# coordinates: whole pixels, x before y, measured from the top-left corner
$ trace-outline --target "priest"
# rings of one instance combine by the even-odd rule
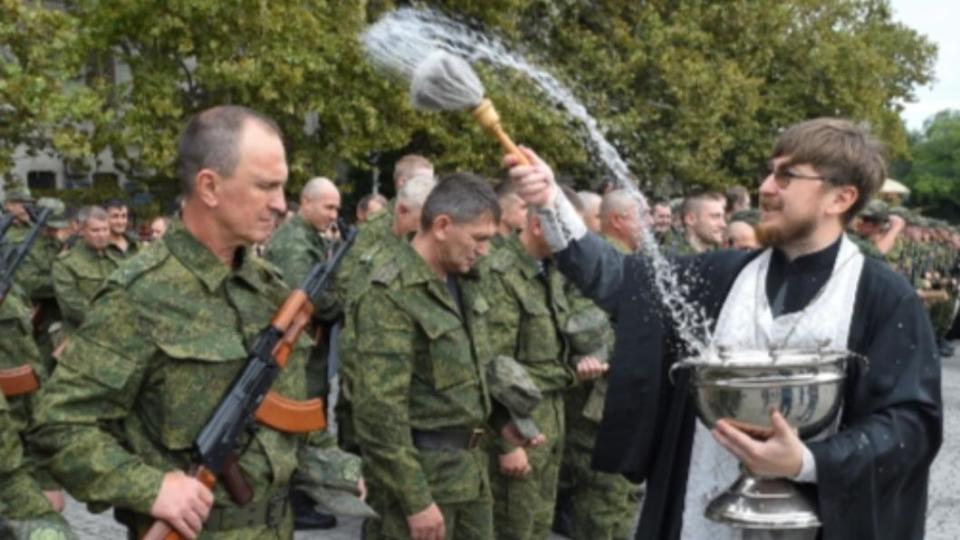
[[[778,413],[772,414],[773,437],[758,441],[723,420],[711,431],[695,418],[688,373],[668,379],[669,366],[691,353],[691,345],[681,338],[677,318],[666,311],[655,288],[652,262],[644,255],[622,255],[587,230],[556,184],[551,169],[531,151],[523,149],[532,165],[521,164],[511,155],[505,159],[524,199],[538,210],[560,270],[616,320],[616,344],[608,393],[593,461],[595,470],[620,473],[636,482],[647,481],[647,494],[636,538],[665,539],[750,539],[751,534],[707,519],[703,513],[708,502],[737,478],[738,461],[757,474],[794,480],[815,494],[823,527],[811,535],[826,539],[917,539],[923,537],[929,469],[942,440],[941,368],[930,324],[913,287],[879,261],[864,257],[844,234],[844,227],[878,190],[886,175],[881,149],[863,130],[847,120],[821,118],[794,125],[780,134],[759,187],[761,216],[757,231],[763,250],[712,252],[673,261],[687,300],[707,316],[699,337],[733,349],[810,349],[827,342],[830,348],[850,350],[869,358],[869,365],[851,361],[844,384],[844,404],[835,433],[818,440],[801,441]]]

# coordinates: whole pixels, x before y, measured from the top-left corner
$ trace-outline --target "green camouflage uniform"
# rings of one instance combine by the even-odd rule
[[[70,334],[83,322],[89,310],[90,301],[105,282],[107,277],[119,266],[118,262],[103,252],[99,253],[81,241],[68,251],[60,255],[52,266],[53,285],[66,332]]]
[[[865,238],[854,232],[855,233],[848,233],[847,237],[859,248],[863,255],[881,261],[886,261],[886,257],[869,238]]]
[[[142,249],[140,240],[132,234],[128,233],[124,235],[128,243],[127,250],[123,251],[115,244],[112,242],[109,243],[105,251],[108,256],[119,264],[126,260],[131,258],[138,254]]]
[[[497,539],[522,539],[547,538],[552,522],[560,467],[563,456],[565,424],[563,392],[574,384],[575,377],[567,362],[567,348],[560,333],[560,326],[567,315],[568,309],[563,277],[548,260],[542,263],[529,256],[517,236],[511,235],[505,239],[504,245],[491,256],[487,296],[490,303],[490,335],[495,354],[509,356],[525,367],[542,394],[542,401],[531,413],[532,418],[546,438],[546,443],[539,447],[526,450],[531,471],[525,478],[511,478],[499,473],[499,456],[516,448],[500,440],[491,449],[491,485],[494,501],[494,522]]]
[[[343,258],[337,273],[337,293],[342,301],[346,301],[350,290],[350,285],[359,281],[353,277],[358,270],[358,266],[363,265],[363,258],[369,259],[371,253],[377,251],[382,246],[396,239],[393,233],[393,226],[395,202],[391,201],[386,208],[370,217],[365,223],[360,224],[352,248]],[[353,298],[357,298],[360,294],[352,294]]]
[[[485,450],[479,446],[443,450],[420,449],[414,445],[414,432],[435,434],[444,430],[462,433],[484,428],[492,411],[483,373],[490,357],[485,318],[489,305],[480,292],[481,282],[476,274],[453,277],[462,296],[462,309],[444,281],[440,280],[413,248],[402,244],[389,263],[373,270],[370,287],[356,303],[356,355],[363,360],[352,365],[354,425],[363,455],[364,476],[370,488],[370,503],[382,519],[365,523],[365,539],[410,538],[406,517],[422,511],[435,502],[443,514],[447,539],[482,540],[493,538],[492,508]]]
[[[370,276],[374,270],[390,262],[397,250],[407,243],[407,239],[398,238],[391,233],[363,252],[359,252],[355,243],[344,259],[353,256],[347,271],[343,272],[344,265],[338,273],[337,282],[339,296],[344,306],[344,317],[338,343],[340,392],[335,406],[339,442],[342,448],[349,451],[359,452],[352,417],[352,366],[358,359],[355,351],[356,337],[356,302],[371,286]]]
[[[248,349],[289,292],[278,270],[245,250],[236,254],[237,268],[231,269],[200,243],[177,221],[160,241],[154,243],[112,275],[94,301],[85,323],[72,335],[49,382],[42,390],[33,442],[52,456],[48,468],[76,498],[101,507],[116,506],[123,521],[140,532],[153,521],[147,516],[166,472],[190,468],[192,442],[245,363]],[[292,538],[292,520],[286,494],[305,436],[288,435],[260,425],[240,456],[239,465],[255,495],[243,508],[235,506],[221,484],[216,485],[214,506],[200,539]],[[305,359],[309,342],[303,337],[271,389],[290,399],[306,398]]]
[[[5,397],[0,392],[0,538],[23,538],[31,540],[56,540],[70,538],[69,527],[60,515],[55,512],[43,494],[40,487],[30,473],[30,467],[24,459],[20,436],[14,426],[14,420]],[[5,519],[16,520],[16,523],[6,523]]]
[[[64,244],[55,237],[43,235],[39,237],[18,270],[16,280],[39,313],[36,318],[35,337],[41,357],[49,370],[53,369],[53,360],[50,356],[55,346],[49,333],[51,326],[61,320],[60,308],[57,303],[52,274],[53,263],[64,249]]]
[[[281,271],[286,282],[291,288],[297,287],[313,266],[327,259],[328,247],[326,242],[312,225],[299,215],[295,215],[275,232],[266,248],[265,257]],[[312,349],[307,365],[307,381],[309,395],[327,398],[329,391],[327,353],[326,339]],[[315,304],[316,309],[314,318],[318,325],[321,320],[329,321],[337,316],[339,310],[333,295],[322,295]]]
[[[564,475],[569,492],[572,514],[570,537],[574,540],[610,540],[627,538],[639,502],[636,497],[638,486],[620,475],[594,471],[591,462],[607,389],[607,375],[570,390],[565,397],[568,426],[567,443],[564,453]],[[568,284],[571,313],[562,329],[571,346],[571,361],[574,366],[584,357],[590,356],[607,363],[612,355],[615,340],[612,327],[607,314]],[[620,252],[629,253],[628,248],[610,238],[604,238]]]
[[[32,226],[31,224],[24,224],[17,221],[14,221],[7,231],[3,238],[4,245],[15,246],[23,242],[28,234]]]

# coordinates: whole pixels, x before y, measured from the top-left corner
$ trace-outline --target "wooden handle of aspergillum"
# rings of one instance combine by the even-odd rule
[[[481,126],[497,139],[506,153],[515,155],[521,164],[526,165],[530,165],[529,161],[503,129],[501,125],[499,116],[492,103],[489,99],[484,99],[472,112],[475,118]]]

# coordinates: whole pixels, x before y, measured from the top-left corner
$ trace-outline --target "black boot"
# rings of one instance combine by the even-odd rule
[[[331,529],[337,526],[337,520],[334,515],[321,512],[315,510],[315,505],[309,497],[298,491],[291,492],[291,504],[294,514],[295,526],[295,530]]]

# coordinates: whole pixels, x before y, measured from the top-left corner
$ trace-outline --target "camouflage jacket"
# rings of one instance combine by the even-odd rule
[[[244,367],[248,348],[289,292],[278,270],[246,250],[238,251],[234,270],[219,260],[176,221],[161,241],[154,243],[112,275],[93,302],[85,323],[72,335],[48,384],[43,387],[36,413],[38,427],[33,434],[35,444],[51,457],[48,468],[77,499],[124,508],[143,515],[148,514],[166,471],[189,469],[192,442],[233,380]],[[297,452],[305,437],[281,433],[262,425],[251,437],[238,463],[255,494],[252,502],[262,501],[285,489],[297,464]],[[302,337],[272,389],[290,399],[304,399],[306,395],[305,362],[309,341]],[[237,508],[220,484],[214,489],[216,507]]]
[[[53,285],[66,329],[71,332],[83,322],[88,311],[90,301],[112,272],[118,268],[118,262],[105,254],[96,252],[84,242],[79,242],[74,247],[59,256],[52,266]]]
[[[337,273],[337,281],[336,290],[341,301],[349,301],[349,297],[355,298],[359,296],[350,292],[351,284],[358,281],[353,277],[363,263],[362,258],[369,257],[383,246],[391,244],[396,238],[393,233],[393,225],[394,207],[392,202],[388,207],[373,215],[364,223],[360,225],[353,246],[343,259]]]
[[[312,225],[299,215],[295,215],[275,232],[266,248],[265,258],[276,266],[281,272],[286,283],[292,288],[298,286],[314,265],[327,259],[329,246]],[[316,303],[316,317],[325,320],[333,319],[339,310],[333,294],[320,296]]]
[[[485,460],[464,458],[464,452],[420,452],[413,446],[411,430],[438,430],[446,428],[478,428],[485,425],[491,413],[491,405],[483,373],[490,357],[485,319],[489,306],[481,291],[480,278],[475,275],[454,277],[462,294],[463,313],[447,286],[409,245],[401,244],[389,263],[377,268],[372,274],[370,288],[358,299],[356,307],[356,354],[364,360],[354,364],[354,423],[359,444],[364,450],[364,475],[409,515],[421,511],[434,501],[457,502],[476,499],[482,489],[488,489]]]
[[[48,374],[46,368],[40,361],[39,353],[32,334],[31,310],[15,289],[9,293],[0,308],[0,369],[6,369],[28,364],[32,366],[39,380],[44,381]],[[25,430],[30,422],[32,403],[37,393],[10,398],[10,420],[15,431],[20,432]]]
[[[575,378],[567,360],[568,347],[561,332],[562,325],[569,314],[569,306],[564,289],[565,280],[549,261],[538,261],[528,255],[518,237],[512,234],[490,258],[490,279],[486,280],[486,295],[491,307],[489,315],[491,341],[494,354],[511,356],[524,366],[543,393],[561,391],[573,385]]]
[[[55,237],[47,236],[40,236],[18,270],[16,280],[30,299],[34,301],[55,299],[55,294],[52,275],[52,267],[54,262],[64,249],[64,244]]]
[[[33,224],[22,224],[16,221],[15,221],[7,231],[3,238],[3,243],[13,246],[18,245],[25,240]]]
[[[2,393],[0,393],[0,516],[10,519],[22,520],[27,519],[47,518],[60,520],[43,494],[39,485],[29,473],[29,468],[24,459],[20,435],[15,428],[8,404]]]

